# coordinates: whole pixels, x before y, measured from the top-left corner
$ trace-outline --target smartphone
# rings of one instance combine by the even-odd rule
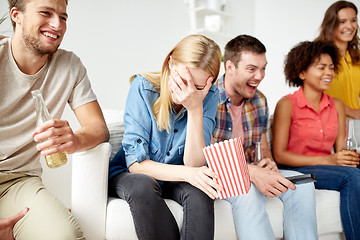
[[[316,182],[317,180],[316,176],[312,174],[304,174],[300,175],[287,177],[285,178],[289,180],[294,184],[302,184],[312,182]]]

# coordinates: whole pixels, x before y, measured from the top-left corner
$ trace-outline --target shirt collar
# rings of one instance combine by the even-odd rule
[[[298,99],[297,104],[299,107],[300,108],[308,107],[313,109],[313,106],[309,103],[304,94],[303,90],[303,86],[301,86],[299,90],[294,93],[297,95],[298,95]],[[329,96],[324,93],[323,92],[320,103],[319,112],[320,112],[325,108],[329,106],[331,106],[331,102],[329,100]]]

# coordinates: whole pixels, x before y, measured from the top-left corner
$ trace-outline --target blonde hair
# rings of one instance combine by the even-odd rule
[[[212,77],[213,77],[213,84],[216,80],[219,73],[221,61],[221,51],[218,45],[213,40],[201,35],[189,35],[180,41],[169,53],[166,57],[163,63],[161,72],[152,72],[139,74],[148,80],[160,94],[158,99],[157,99],[152,107],[152,110],[156,120],[159,131],[165,130],[169,133],[170,125],[170,112],[172,111],[173,103],[168,86],[168,81],[170,74],[169,61],[171,56],[171,61],[175,64],[181,64],[191,68],[200,68]],[[135,75],[130,78],[130,82],[132,82],[135,76]]]

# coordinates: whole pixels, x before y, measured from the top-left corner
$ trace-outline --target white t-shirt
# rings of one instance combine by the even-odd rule
[[[12,55],[10,44],[11,38],[0,39],[0,172],[15,172],[40,176],[42,171],[40,161],[39,163],[40,153],[36,150],[36,145],[30,133],[36,129],[36,114],[31,92],[32,90],[40,89],[43,95],[46,104],[51,116],[56,119],[60,119],[64,110],[66,103],[73,109],[97,99],[91,88],[90,82],[85,68],[78,57],[74,53],[59,49],[52,55],[44,66],[34,75],[27,75],[20,71]]]

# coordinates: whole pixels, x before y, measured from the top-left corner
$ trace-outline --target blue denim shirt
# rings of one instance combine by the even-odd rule
[[[159,94],[148,80],[138,74],[132,83],[128,95],[124,115],[124,124],[125,130],[122,143],[122,146],[110,163],[109,170],[109,179],[124,171],[135,162],[141,162],[147,159],[162,163],[179,165],[183,165],[183,156],[186,138],[187,116],[186,108],[176,116],[174,112],[170,112],[170,132],[158,130],[155,118],[152,110],[152,106],[159,96]],[[206,145],[210,145],[211,141],[211,135],[215,126],[215,118],[219,96],[219,91],[214,84],[203,101],[203,127],[204,137]]]

